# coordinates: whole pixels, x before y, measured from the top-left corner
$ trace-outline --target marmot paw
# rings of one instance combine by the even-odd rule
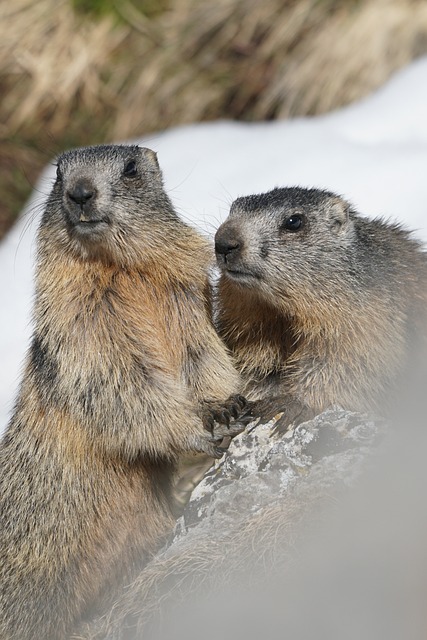
[[[207,400],[203,402],[202,415],[203,426],[208,431],[213,434],[215,428],[219,425],[223,425],[230,429],[236,419],[242,423],[242,427],[234,435],[241,432],[245,426],[250,420],[242,419],[244,414],[245,418],[249,408],[249,402],[242,395],[236,394],[231,396],[223,402]],[[224,432],[223,435],[233,435],[232,433]]]

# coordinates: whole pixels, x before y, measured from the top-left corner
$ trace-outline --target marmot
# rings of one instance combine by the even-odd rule
[[[349,410],[385,413],[412,356],[420,349],[424,354],[427,329],[427,256],[420,243],[399,225],[361,217],[347,201],[327,190],[295,188],[276,188],[264,194],[237,198],[232,205],[229,217],[218,229],[215,239],[217,261],[221,271],[218,289],[218,330],[237,360],[237,366],[246,381],[244,391],[249,399],[256,400],[281,396],[290,421],[296,416],[309,417],[336,403]]]
[[[66,152],[59,158],[56,179],[39,228],[33,336],[14,413],[0,446],[0,639],[64,638],[77,620],[96,609],[114,585],[131,578],[172,527],[170,484],[179,453],[199,450],[215,457],[222,454],[216,440],[221,437],[221,424],[212,434],[202,426],[221,416],[223,400],[239,390],[239,377],[209,317],[209,294],[207,272],[211,250],[208,243],[178,217],[164,190],[155,152],[135,146],[100,145]],[[242,405],[240,396],[225,402],[225,420]]]

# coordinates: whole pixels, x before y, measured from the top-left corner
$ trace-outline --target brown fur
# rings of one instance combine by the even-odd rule
[[[282,396],[284,407],[294,399],[316,413],[335,403],[352,410],[384,410],[411,360],[411,351],[419,348],[427,333],[427,260],[420,244],[399,226],[359,217],[349,204],[334,194],[314,189],[289,188],[274,190],[265,194],[240,198],[233,203],[229,217],[216,234],[217,258],[222,271],[218,295],[218,325],[221,334],[234,355],[246,382],[245,391],[251,399],[261,399]],[[293,216],[299,216],[303,223],[298,230],[287,229],[285,223]]]
[[[177,217],[165,192],[155,156],[150,150],[133,147],[99,146],[66,153],[59,160],[57,179],[47,205],[39,231],[33,342],[28,355],[16,409],[0,447],[0,639],[65,638],[78,619],[95,611],[107,599],[110,589],[130,579],[157,548],[172,527],[170,486],[179,454],[196,450],[219,456],[220,451],[201,421],[210,405],[237,391],[239,379],[209,318],[207,270],[210,258],[207,243]],[[82,185],[93,192],[86,203],[77,202]],[[137,171],[128,168],[134,161]]]

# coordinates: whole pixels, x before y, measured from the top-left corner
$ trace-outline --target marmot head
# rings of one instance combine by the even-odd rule
[[[328,290],[328,283],[334,281],[337,269],[342,272],[351,247],[353,232],[353,213],[348,203],[333,193],[316,189],[293,188],[277,188],[264,194],[242,197],[233,202],[228,219],[219,227],[215,237],[215,248],[218,264],[225,280],[243,289],[255,291],[277,304],[279,300],[300,300],[304,296],[314,299]]]
[[[59,238],[63,248],[69,248],[86,259],[92,258],[127,264],[140,260],[158,247],[168,224],[173,226],[178,219],[163,188],[162,176],[155,153],[149,149],[136,146],[100,145],[67,151],[58,158],[56,180],[42,220],[41,233]]]

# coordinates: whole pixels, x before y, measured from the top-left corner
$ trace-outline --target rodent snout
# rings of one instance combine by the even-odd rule
[[[218,230],[215,236],[215,250],[218,262],[221,264],[229,262],[238,259],[240,256],[243,245],[243,240],[234,228],[231,228],[226,225],[222,225]]]
[[[68,198],[74,203],[79,205],[83,207],[86,204],[91,200],[95,199],[97,193],[96,189],[90,181],[86,179],[79,179],[73,186],[66,191]]]
[[[98,191],[93,182],[87,178],[81,177],[70,181],[64,185],[64,205],[67,222],[73,227],[82,231],[85,227],[85,233],[89,230],[93,231],[96,227],[99,230],[100,223],[107,221],[105,215],[100,209],[98,199]]]

